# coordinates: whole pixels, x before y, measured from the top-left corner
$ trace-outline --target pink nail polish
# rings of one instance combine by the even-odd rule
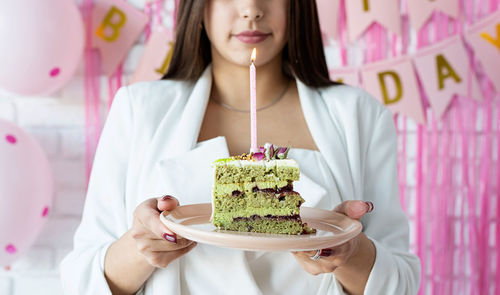
[[[373,211],[374,207],[373,203],[370,201],[366,201],[368,202],[364,202],[368,205],[368,208],[367,213],[369,213]]]
[[[172,243],[177,243],[177,238],[175,234],[171,235],[167,233],[163,233],[163,238],[168,241]]]

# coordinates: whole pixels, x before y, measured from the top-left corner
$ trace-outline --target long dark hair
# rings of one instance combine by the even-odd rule
[[[330,80],[324,52],[316,4],[316,0],[290,0],[288,7],[288,17],[287,28],[288,42],[283,51],[282,57],[283,73],[290,78],[296,77],[309,87],[321,87],[339,84]],[[202,25],[202,21],[206,0],[181,0],[178,9],[176,35],[176,40],[170,65],[167,72],[161,79],[186,80],[196,81],[212,59],[210,49],[210,41]]]

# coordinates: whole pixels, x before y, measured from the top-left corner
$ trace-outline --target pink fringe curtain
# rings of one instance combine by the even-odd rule
[[[91,16],[94,0],[83,0],[80,8],[85,26],[86,34],[86,46],[84,56],[84,75],[85,125],[85,155],[86,181],[89,181],[92,165],[100,135],[103,123],[101,119],[101,76],[102,78],[100,56],[98,50],[92,48],[92,18]],[[149,39],[154,25],[162,25],[162,20],[161,11],[165,0],[156,0],[154,1],[145,3],[144,12],[149,18],[148,22],[145,28],[145,42]],[[107,78],[107,101],[105,115],[111,106],[115,95],[117,91],[123,84],[123,62],[112,75]],[[178,0],[175,0],[176,6],[178,5]]]
[[[500,218],[500,191],[498,187],[500,183],[500,95],[476,62],[471,62],[470,74],[478,75],[485,101],[479,102],[467,97],[456,97],[443,117],[439,121],[431,111],[427,111],[428,125],[417,125],[403,116],[394,116],[398,132],[398,166],[401,204],[411,221],[411,249],[420,257],[422,264],[422,277],[420,294],[500,294],[500,270],[496,270],[500,262]],[[444,14],[436,12],[431,19],[416,35],[416,40],[412,40],[406,0],[400,0],[403,32],[401,37],[389,32],[377,24],[372,25],[361,40],[356,45],[364,46],[364,64],[406,54],[453,35],[462,33],[471,25],[490,13],[498,10],[500,0],[460,0],[461,17],[456,21]],[[82,0],[82,13],[87,29],[87,47],[85,51],[85,104],[86,168],[88,180],[102,124],[100,112],[100,65],[99,54],[91,48],[91,12],[93,0]],[[346,25],[345,0],[342,0],[339,19],[339,34],[338,43],[342,67],[354,64],[350,58],[355,44],[349,44]],[[148,40],[155,24],[162,24],[161,12],[164,0],[156,0],[145,4],[144,11],[150,20],[146,27],[144,41]],[[115,93],[122,86],[123,69],[122,64],[113,75],[107,79],[108,92],[107,107],[109,108]],[[419,85],[427,109],[429,104],[421,85]],[[469,55],[473,58],[473,51],[468,48]],[[174,0],[177,10],[179,0]],[[175,28],[175,9],[173,23]]]
[[[86,179],[88,184],[93,159],[100,135],[101,130],[100,107],[100,70],[101,66],[98,52],[92,48],[92,18],[93,0],[82,0],[81,11],[85,27],[86,35],[86,43],[84,54],[84,82],[85,118],[85,135]]]
[[[484,97],[482,103],[467,97],[456,97],[444,117],[439,121],[431,110],[427,111],[427,126],[411,124],[415,128],[410,128],[409,120],[403,116],[394,115],[398,133],[398,166],[401,204],[411,221],[411,248],[422,260],[422,277],[420,294],[500,294],[500,271],[496,267],[500,262],[500,250],[496,250],[500,240],[500,193],[498,187],[500,180],[500,166],[498,162],[500,157],[500,97],[477,63],[471,62],[469,75],[478,75]],[[498,10],[499,0],[460,0],[461,18],[455,20],[439,12],[434,13],[431,19],[416,35],[416,40],[411,40],[411,32],[407,11],[407,0],[401,0],[403,35],[398,37],[377,24],[371,25],[362,39],[364,46],[364,64],[410,53],[411,48],[416,50],[465,31],[468,27],[488,14]],[[345,0],[341,0],[338,43],[342,65],[348,67],[351,48],[346,40]],[[426,109],[430,107],[423,88],[419,85]],[[472,49],[468,48],[469,57],[474,58]]]

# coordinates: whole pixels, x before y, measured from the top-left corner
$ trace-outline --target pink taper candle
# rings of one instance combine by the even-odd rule
[[[251,58],[250,73],[250,101],[251,123],[251,152],[258,153],[257,144],[257,122],[256,99],[256,68],[254,64],[256,57],[256,48],[254,48],[252,52]]]

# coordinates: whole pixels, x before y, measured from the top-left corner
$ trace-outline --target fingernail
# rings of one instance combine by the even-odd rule
[[[371,201],[367,201],[365,202],[368,206],[367,214],[368,213],[369,213],[373,211],[374,207],[373,203]]]
[[[180,206],[180,204],[179,200],[170,195],[167,195],[163,196],[161,200],[163,201],[170,200],[175,200],[177,204],[177,206]]]
[[[168,241],[173,243],[177,243],[177,238],[175,234],[171,235],[167,233],[163,233],[163,238]]]
[[[173,197],[169,195],[166,195],[162,197],[162,201],[171,200],[173,200]]]
[[[328,257],[332,255],[333,254],[333,250],[331,249],[321,249],[319,256],[324,257]]]

